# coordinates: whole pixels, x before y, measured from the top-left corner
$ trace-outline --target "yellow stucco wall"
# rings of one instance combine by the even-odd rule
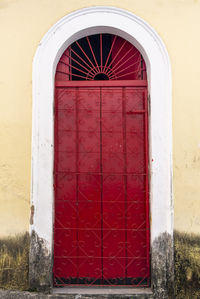
[[[200,232],[200,226],[200,98],[199,94],[200,76],[200,42],[199,38],[200,26],[200,0],[194,0],[100,0],[0,0],[0,89],[0,205],[0,236],[9,235],[24,231],[29,229],[31,155],[32,87],[32,62],[37,47],[41,39],[51,26],[65,15],[75,10],[88,6],[101,5],[116,6],[130,11],[147,21],[159,34],[163,40],[169,52],[172,67],[173,85],[173,153],[174,175],[173,179],[175,203],[175,228],[189,232]]]

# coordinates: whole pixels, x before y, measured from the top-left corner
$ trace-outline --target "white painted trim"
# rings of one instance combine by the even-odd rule
[[[171,72],[169,58],[165,47],[161,39],[152,27],[143,20],[131,13],[124,10],[112,7],[105,7],[101,6],[78,10],[64,17],[53,26],[44,36],[37,49],[33,64],[33,122],[32,155],[32,204],[35,208],[32,229],[42,238],[46,241],[46,245],[50,254],[52,249],[53,231],[53,203],[54,199],[53,186],[53,128],[54,78],[56,67],[60,57],[65,49],[74,41],[86,35],[101,33],[107,33],[116,34],[126,39],[137,47],[142,54],[146,62],[148,75],[148,80],[150,99],[150,162],[150,169],[151,181],[150,188],[151,220],[151,243],[158,236],[164,232],[173,233],[173,213],[172,190],[171,184],[172,180],[172,164],[171,160],[172,150],[172,129],[171,106]]]

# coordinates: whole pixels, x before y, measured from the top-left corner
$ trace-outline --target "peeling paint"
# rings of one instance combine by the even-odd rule
[[[31,208],[30,223],[30,225],[33,225],[34,209],[34,205],[32,205]]]

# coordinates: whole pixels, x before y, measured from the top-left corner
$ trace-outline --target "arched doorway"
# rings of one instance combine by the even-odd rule
[[[31,236],[29,276],[31,289],[49,289],[53,286],[52,273],[53,251],[54,194],[53,186],[54,158],[54,106],[55,74],[57,65],[65,49],[75,41],[88,35],[103,33],[117,34],[135,45],[145,59],[148,77],[149,115],[149,148],[150,198],[150,217],[151,285],[155,294],[161,297],[163,293],[168,294],[173,287],[173,211],[172,176],[172,128],[171,105],[172,101],[171,84],[171,73],[169,57],[165,46],[156,31],[142,19],[130,12],[114,7],[100,6],[81,9],[65,16],[54,25],[45,35],[38,46],[33,63],[33,110],[32,143],[32,161],[31,224],[30,228]],[[134,294],[134,288],[131,288],[130,294]]]
[[[54,129],[54,190],[55,194],[54,243],[54,286],[60,286],[77,284],[92,285],[116,285],[149,286],[150,282],[149,207],[149,171],[147,80],[145,62],[140,52],[128,41],[116,35],[101,33],[96,35],[86,36],[76,41],[65,50],[58,63],[55,78]]]

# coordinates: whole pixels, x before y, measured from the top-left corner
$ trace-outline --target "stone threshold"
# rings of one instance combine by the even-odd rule
[[[149,288],[142,288],[122,287],[124,286],[116,287],[106,287],[102,286],[94,287],[96,286],[88,287],[69,286],[67,287],[57,288],[53,288],[53,291],[52,289],[53,294],[57,294],[62,295],[62,294],[69,295],[75,295],[74,299],[83,298],[126,298],[142,298],[140,299],[147,298],[153,298],[153,294],[151,289]]]

